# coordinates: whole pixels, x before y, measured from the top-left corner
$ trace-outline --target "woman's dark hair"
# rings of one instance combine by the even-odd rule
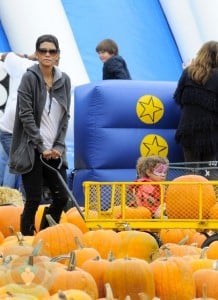
[[[50,34],[46,34],[44,35],[43,35],[39,37],[38,38],[36,42],[36,50],[38,50],[39,49],[41,44],[44,42],[48,42],[53,43],[58,51],[59,53],[60,51],[58,39],[54,36]]]
[[[118,55],[118,47],[116,43],[111,39],[105,39],[101,41],[96,47],[96,52],[105,51],[111,54]]]

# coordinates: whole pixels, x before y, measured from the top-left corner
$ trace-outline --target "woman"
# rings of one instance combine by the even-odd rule
[[[68,124],[71,95],[71,87],[70,78],[66,74],[61,72],[56,66],[60,53],[59,44],[57,38],[52,35],[44,35],[37,38],[35,52],[38,63],[29,68],[23,76],[18,90],[17,107],[10,154],[10,171],[17,174],[22,174],[22,179],[26,195],[26,199],[23,212],[21,218],[21,232],[25,235],[33,235],[35,228],[35,215],[41,199],[42,190],[44,180],[51,191],[53,201],[46,213],[50,214],[56,222],[59,222],[61,214],[68,200],[68,197],[59,183],[57,176],[53,175],[49,170],[42,162],[40,157],[53,167],[58,169],[65,181],[67,180],[66,171],[67,165],[65,139]],[[41,229],[49,225],[43,220],[41,225]]]
[[[214,41],[209,41],[203,45],[197,54],[196,58],[192,60],[191,64],[186,68],[184,70],[178,83],[174,96],[175,101],[181,108],[181,115],[175,138],[176,138],[176,142],[181,144],[183,148],[185,162],[192,162],[215,161],[217,156],[218,136],[218,42]],[[214,175],[210,174],[210,178],[214,179]]]

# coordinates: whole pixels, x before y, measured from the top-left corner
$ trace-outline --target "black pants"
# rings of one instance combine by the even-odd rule
[[[68,196],[65,192],[64,187],[60,184],[60,180],[58,180],[58,176],[50,171],[48,167],[47,167],[41,162],[39,153],[36,150],[35,155],[35,160],[33,168],[29,173],[22,175],[22,180],[26,195],[26,199],[23,212],[21,219],[21,232],[25,235],[32,235],[35,222],[35,215],[41,200],[43,189],[43,184],[45,181],[51,192],[52,196],[52,202],[47,213],[50,214],[57,223],[59,222],[61,214],[64,208],[68,201]],[[60,162],[59,160],[50,160],[45,162],[57,170],[57,168]],[[66,183],[67,181],[66,167],[61,166],[59,170],[60,174],[64,179]]]

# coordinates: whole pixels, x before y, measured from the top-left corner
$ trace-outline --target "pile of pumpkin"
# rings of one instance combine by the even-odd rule
[[[38,232],[33,236],[22,236],[19,232],[19,223],[20,207],[2,206],[0,210],[0,220],[5,222],[4,227],[1,226],[0,243],[1,262],[0,267],[0,299],[41,299],[45,300],[60,299],[89,300],[106,299],[133,300],[144,299],[148,300],[157,299],[163,300],[218,299],[218,273],[216,269],[216,259],[218,259],[218,242],[214,242],[206,249],[201,249],[202,244],[206,237],[192,229],[162,229],[159,234],[163,244],[160,248],[157,241],[151,233],[134,230],[116,232],[110,229],[103,229],[89,230],[77,210],[72,208],[62,215],[61,222]],[[38,227],[45,206],[41,205],[37,213],[36,222]],[[15,231],[9,230],[11,224]],[[182,240],[183,244],[178,243]]]
[[[28,299],[53,300],[57,299],[70,300],[95,300],[99,299],[118,300],[152,300],[156,299],[167,300],[218,299],[218,273],[217,269],[218,251],[218,241],[214,241],[205,249],[200,248],[207,237],[193,229],[161,229],[158,234],[162,243],[161,247],[152,233],[134,230],[116,231],[109,229],[101,229],[89,230],[76,208],[72,208],[62,214],[60,224],[55,224],[39,232],[39,226],[44,209],[44,205],[40,205],[36,215],[36,227],[37,231],[34,236],[22,236],[19,227],[22,206],[0,206],[0,299]]]

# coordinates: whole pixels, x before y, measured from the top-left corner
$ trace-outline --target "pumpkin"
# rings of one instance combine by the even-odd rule
[[[20,294],[31,295],[35,297],[39,300],[49,299],[48,297],[50,296],[48,290],[44,287],[40,285],[32,284],[28,285],[24,284],[20,284],[10,283],[12,284],[8,284],[0,288],[0,294],[3,293],[7,293],[7,292],[13,295],[14,294]],[[25,299],[24,297],[23,299]]]
[[[218,258],[218,241],[215,241],[213,242],[209,245],[207,250],[206,252],[207,258],[213,259],[217,260]]]
[[[100,254],[101,257],[107,259],[109,252],[112,251],[116,257],[116,253],[117,253],[120,246],[120,238],[118,234],[113,230],[109,229],[98,229],[91,232],[92,231],[83,234],[83,242],[84,246],[88,247],[92,247],[96,249]]]
[[[194,272],[200,269],[212,269],[215,261],[213,259],[205,258],[195,258],[191,260],[190,259],[189,263],[191,267],[192,271],[193,272]]]
[[[41,240],[43,241],[42,248],[40,254],[43,255],[47,255],[51,257],[53,257],[64,254],[68,253],[72,250],[76,249],[76,244],[74,239],[76,235],[82,242],[83,240],[83,234],[80,229],[76,226],[72,224],[68,223],[62,223],[47,228],[40,231],[35,235],[33,241],[33,246]]]
[[[209,217],[211,219],[218,219],[218,203],[217,203],[213,205],[210,210]]]
[[[185,255],[198,255],[198,257],[201,255],[202,249],[195,246],[189,245],[180,245],[173,243],[167,243],[160,247],[159,252],[160,256],[165,256],[165,257],[169,255],[172,256],[179,256],[181,257]]]
[[[67,268],[57,268],[50,288],[49,289],[50,294],[52,295],[56,293],[60,290],[77,289],[85,291],[88,294],[93,298],[91,299],[97,299],[98,297],[98,291],[96,283],[93,277],[87,272],[81,269],[76,267],[75,254],[72,250],[70,257],[69,263]]]
[[[73,289],[68,289],[70,290],[61,291],[60,293],[60,291],[49,297],[49,300],[61,300],[59,299],[68,300],[93,300],[93,298],[85,292],[81,290]]]
[[[156,296],[163,300],[174,300],[176,299],[189,300],[195,297],[195,286],[193,278],[191,269],[188,263],[181,257],[170,257],[166,258],[159,258],[150,263],[150,266],[154,277]]]
[[[196,232],[196,230],[194,229],[184,229],[174,228],[172,229],[161,229],[159,235],[160,238],[163,244],[170,243],[180,243],[182,240],[186,239],[185,243],[188,244],[189,244],[192,237]]]
[[[175,178],[169,185],[166,191],[166,200],[167,214],[169,219],[195,219],[199,218],[199,209],[200,195],[202,195],[202,218],[209,218],[210,210],[212,206],[216,203],[216,195],[213,186],[205,177],[197,175],[185,175]]]
[[[78,211],[76,207],[72,207],[66,212],[66,216],[67,222],[71,223],[75,225],[84,233],[89,231],[89,228],[87,226],[85,221],[82,217]],[[83,209],[82,206],[81,209]]]
[[[42,260],[41,262],[38,256],[37,262],[34,261],[34,257],[18,257],[12,261],[10,269],[9,267],[5,273],[5,282],[6,284],[13,283],[29,286],[33,284],[36,285],[40,285],[46,288],[48,288],[50,285],[53,279],[53,274],[46,269]]]
[[[104,273],[108,264],[110,263],[110,261],[106,259],[101,258],[98,256],[93,259],[90,259],[84,262],[81,266],[81,268],[92,275],[95,280],[96,284],[97,284],[99,297],[104,297],[105,295],[105,294]]]
[[[218,278],[218,271],[213,269],[199,269],[193,273],[193,277],[195,282],[196,290],[196,297],[203,297],[203,287],[205,284],[207,292],[207,297],[211,297],[217,299],[218,299],[218,284],[217,286]]]
[[[100,298],[97,300],[119,300],[116,298],[114,298],[113,293],[111,287],[109,283],[106,283],[105,286],[105,292],[106,296],[104,298]],[[126,297],[125,300],[127,300]]]
[[[87,260],[95,257],[100,255],[98,251],[95,248],[91,247],[84,247],[81,242],[78,238],[79,237],[75,237],[75,242],[77,246],[77,247],[74,251],[76,258],[76,265],[77,267],[81,267],[83,263]]]
[[[198,247],[200,248],[203,244],[206,239],[207,239],[207,235],[205,233],[201,232],[196,232],[190,239],[190,244],[194,244]]]
[[[28,237],[24,237],[21,232],[17,232],[15,236],[14,236],[9,239],[6,238],[4,242],[1,246],[3,247],[3,252],[4,256],[16,254],[21,256],[24,255],[31,255],[33,248],[32,244],[33,238],[29,239]]]
[[[145,207],[141,206],[134,207],[126,206],[125,207],[125,219],[151,219],[151,214],[150,210]],[[122,214],[121,213],[122,209],[121,206],[115,206],[113,210],[113,217],[118,219],[122,218]]]
[[[35,226],[37,233],[39,230],[41,222],[45,207],[47,207],[50,205],[48,204],[42,204],[38,207],[35,217]],[[67,222],[67,218],[65,212],[62,212],[60,221],[59,222],[59,223],[63,223]]]
[[[0,246],[5,240],[5,238],[2,232],[0,230]]]
[[[121,242],[119,250],[116,256],[116,254],[115,253],[115,257],[120,258],[129,257],[133,257],[143,259],[149,262],[152,260],[152,255],[157,252],[159,248],[157,240],[150,234],[146,232],[142,232],[135,230],[131,230],[127,231],[119,232],[118,234],[121,238]]]
[[[20,215],[22,214],[23,208],[24,207],[18,206],[18,207],[10,205],[6,205],[8,206],[0,206],[0,226],[2,234],[6,237],[12,234],[11,233],[10,227],[14,227],[13,228],[15,232],[19,232],[20,230]]]
[[[32,295],[17,293],[13,293],[13,294],[5,290],[5,288],[0,289],[0,299],[13,300],[38,300],[38,298]]]
[[[144,260],[136,258],[120,258],[114,260],[107,265],[104,275],[104,282],[109,283],[113,292],[115,298],[122,300],[128,295],[133,299],[139,299],[137,294],[141,292],[146,294],[148,300],[152,300],[155,295],[154,279],[150,268],[149,263]]]

